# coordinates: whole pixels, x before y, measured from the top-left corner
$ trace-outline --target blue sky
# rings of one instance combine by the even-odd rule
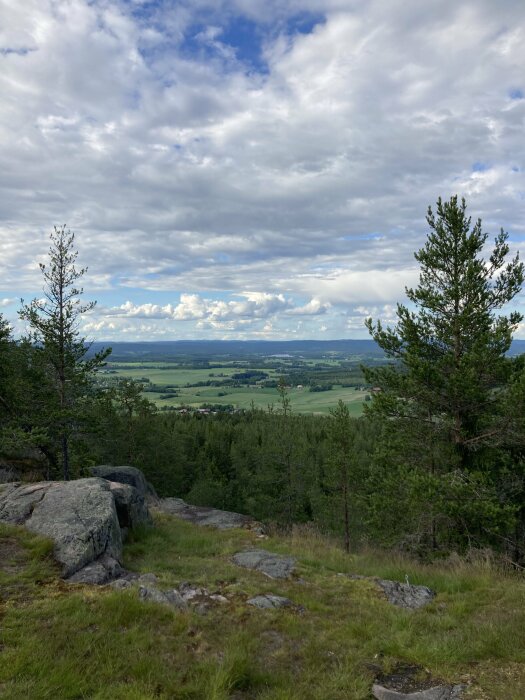
[[[19,299],[40,296],[42,284],[38,263],[45,262],[49,232],[55,224],[67,223],[76,234],[80,264],[89,266],[84,281],[86,298],[99,300],[93,312],[83,320],[83,333],[101,340],[203,338],[321,338],[365,337],[364,320],[369,314],[390,323],[406,286],[418,283],[413,252],[425,242],[425,211],[439,196],[464,195],[474,218],[480,216],[491,236],[504,226],[516,251],[525,238],[525,79],[525,6],[521,0],[471,0],[422,3],[418,0],[85,0],[6,0],[0,1],[0,144],[3,166],[0,172],[0,312],[22,333],[17,314]],[[523,295],[514,304],[523,309]]]

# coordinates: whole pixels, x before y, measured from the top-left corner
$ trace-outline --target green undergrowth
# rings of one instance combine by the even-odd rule
[[[369,551],[347,556],[340,547],[310,530],[298,530],[287,537],[275,536],[261,540],[248,531],[216,532],[164,516],[157,519],[156,528],[136,533],[125,549],[125,566],[136,571],[157,573],[161,589],[173,587],[185,580],[223,594],[230,600],[202,615],[194,611],[179,612],[158,604],[139,601],[135,590],[116,591],[108,587],[69,586],[59,580],[50,556],[50,544],[18,528],[2,527],[0,533],[0,630],[0,697],[7,700],[50,698],[230,700],[348,700],[369,698],[374,676],[402,662],[420,665],[441,680],[470,683],[469,698],[517,700],[525,696],[525,580],[516,574],[497,573],[488,561],[466,564],[458,558],[439,565],[422,565],[397,555]],[[354,573],[424,584],[439,592],[434,602],[420,611],[407,611],[390,606],[371,581],[345,576]],[[230,556],[246,547],[258,547],[297,558],[297,576],[289,581],[277,581],[233,565]],[[246,606],[246,599],[260,592],[284,595],[303,608],[264,611]]]

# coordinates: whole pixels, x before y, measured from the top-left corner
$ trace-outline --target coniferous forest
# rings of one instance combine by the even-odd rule
[[[367,383],[375,389],[362,417],[354,418],[341,400],[327,417],[296,413],[285,380],[278,383],[272,408],[206,415],[160,411],[144,396],[141,383],[123,379],[109,388],[99,381],[99,372],[112,351],[89,353],[89,342],[82,335],[80,324],[95,302],[85,302],[81,282],[90,279],[77,264],[74,237],[65,227],[53,230],[47,264],[41,266],[45,298],[22,304],[20,316],[28,328],[24,337],[15,337],[8,323],[0,317],[0,445],[4,478],[11,469],[25,480],[79,478],[94,464],[127,464],[140,467],[161,495],[177,495],[191,503],[242,512],[286,530],[296,523],[314,523],[321,531],[336,534],[349,552],[369,543],[405,550],[426,559],[487,547],[518,568],[525,564],[525,370],[522,356],[508,357],[512,337],[523,317],[516,311],[506,312],[523,285],[524,268],[518,257],[510,257],[507,236],[502,230],[491,243],[480,221],[471,221],[465,203],[454,197],[429,210],[427,243],[415,255],[420,270],[419,285],[406,291],[407,302],[398,304],[396,325],[391,328],[369,318],[368,331],[387,357],[384,363],[362,367]]]

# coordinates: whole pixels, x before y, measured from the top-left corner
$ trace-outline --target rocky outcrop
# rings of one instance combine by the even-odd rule
[[[109,481],[104,478],[95,477],[65,482],[40,482],[32,484],[11,483],[0,486],[0,522],[24,525],[29,529],[54,541],[54,556],[61,565],[63,577],[74,583],[103,584],[121,575],[122,542],[130,528],[153,524],[145,499],[147,484],[141,472],[131,467],[113,468],[112,475],[122,478],[132,477],[139,486],[140,490],[125,482]]]
[[[108,482],[96,477],[68,482],[42,482],[26,485],[17,483],[0,486],[0,521],[25,525],[29,530],[54,540],[54,556],[62,567],[62,576],[67,577],[73,575],[85,566],[104,556],[117,561],[121,558],[122,548],[121,533],[113,496]]]
[[[265,550],[248,550],[234,555],[232,559],[235,564],[242,567],[258,571],[271,578],[278,579],[283,579],[287,578],[294,572],[295,566],[295,559],[274,554]]]
[[[160,499],[156,507],[162,512],[182,519],[197,525],[213,527],[220,530],[239,528],[249,529],[262,535],[263,531],[263,525],[250,517],[242,514],[212,508],[203,506],[196,506],[188,504],[180,498],[175,498],[171,497]]]

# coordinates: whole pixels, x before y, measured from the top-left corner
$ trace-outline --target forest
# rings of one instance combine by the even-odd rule
[[[95,463],[128,464],[141,468],[161,495],[177,495],[192,503],[243,512],[287,531],[296,523],[310,523],[341,538],[347,552],[370,544],[406,550],[426,560],[488,547],[503,561],[521,569],[525,564],[525,372],[523,355],[509,355],[512,339],[523,317],[516,311],[502,314],[521,290],[525,270],[517,255],[509,259],[508,236],[501,230],[489,251],[481,221],[471,222],[465,202],[453,197],[428,210],[429,235],[423,248],[414,254],[421,270],[418,287],[406,290],[408,304],[397,304],[397,322],[393,329],[369,318],[367,330],[388,361],[362,364],[365,383],[374,389],[361,417],[353,417],[342,399],[324,417],[296,412],[287,376],[276,377],[272,388],[276,400],[266,408],[252,406],[236,413],[198,414],[159,410],[146,396],[142,382],[123,376],[110,383],[99,381],[112,351],[108,348],[92,348],[81,332],[81,320],[95,302],[84,302],[80,281],[86,270],[77,267],[74,235],[63,227],[52,232],[48,263],[41,266],[46,298],[23,303],[19,313],[28,330],[24,337],[15,338],[8,322],[0,316],[0,475],[3,480],[79,478]],[[254,375],[237,368],[237,381],[254,380]]]

